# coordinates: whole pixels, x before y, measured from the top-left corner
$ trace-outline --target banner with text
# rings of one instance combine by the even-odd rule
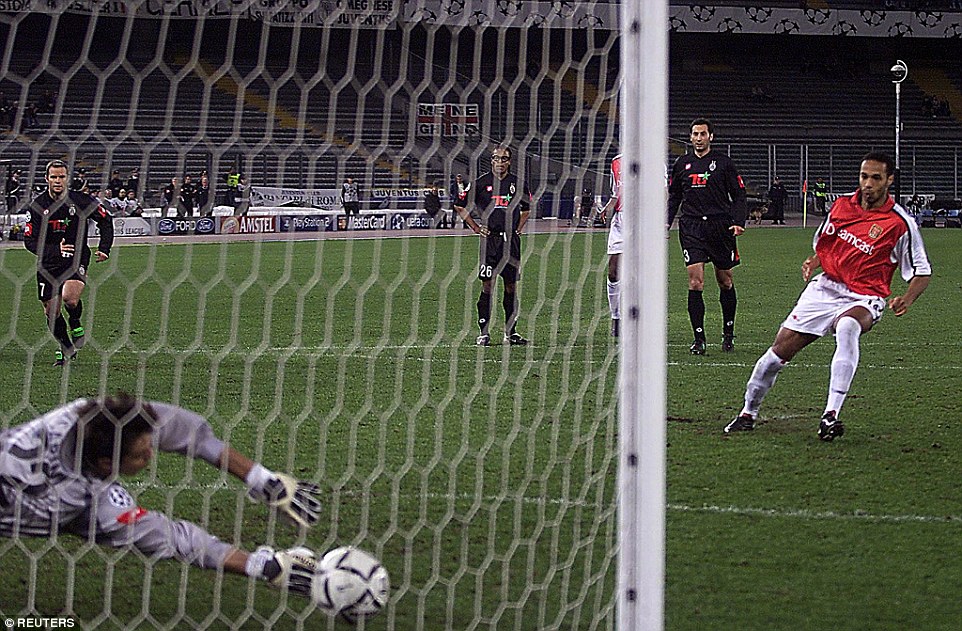
[[[74,13],[124,17],[131,14],[141,17],[159,17],[180,19],[239,18],[267,22],[278,25],[317,25],[362,28],[393,28],[400,16],[401,0],[19,0],[0,0],[0,12],[17,13]]]
[[[417,103],[417,135],[423,137],[473,137],[480,134],[480,127],[479,106],[475,104],[429,103]]]
[[[327,210],[341,209],[340,191],[336,189],[310,189],[278,188],[254,186],[251,189],[251,206],[258,207],[303,207]]]

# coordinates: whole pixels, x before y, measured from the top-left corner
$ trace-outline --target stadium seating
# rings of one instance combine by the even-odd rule
[[[583,78],[558,59],[550,69],[504,70],[501,79],[512,87],[485,92],[484,85],[437,92],[450,77],[438,67],[432,69],[433,86],[423,87],[424,68],[412,68],[406,82],[394,83],[397,70],[356,62],[347,78],[338,55],[331,56],[327,75],[318,75],[318,59],[295,69],[273,59],[260,76],[255,58],[236,58],[229,67],[214,53],[196,62],[186,55],[174,55],[162,65],[143,58],[122,65],[111,59],[77,68],[73,58],[52,58],[52,68],[27,86],[28,100],[38,100],[46,89],[59,89],[59,110],[41,115],[41,128],[18,133],[6,132],[0,140],[3,157],[34,169],[33,183],[42,182],[42,165],[48,158],[66,155],[75,147],[77,162],[103,179],[112,168],[142,167],[148,197],[172,177],[212,168],[212,181],[219,186],[235,155],[250,158],[252,182],[293,187],[334,187],[345,174],[354,174],[370,186],[413,186],[450,177],[453,172],[470,172],[481,151],[471,140],[418,138],[412,127],[418,101],[450,100],[451,95],[483,104],[491,137],[525,139],[528,172],[557,193],[593,179],[596,190],[603,190],[619,130],[603,98],[612,92],[616,74],[594,60],[581,69]],[[776,169],[791,186],[807,174],[823,174],[836,194],[852,187],[851,167],[867,149],[892,149],[894,98],[887,72],[887,42],[864,38],[771,37],[766,43],[766,59],[759,63],[751,35],[672,34],[669,127],[675,153],[682,148],[691,118],[708,114],[717,124],[716,144],[733,153],[753,193],[762,194]],[[903,179],[920,191],[956,195],[939,164],[955,164],[958,149],[944,141],[962,139],[962,123],[955,117],[935,119],[923,113],[924,90],[909,80],[903,87]],[[912,42],[919,58],[910,60],[914,68],[937,66],[946,73],[945,91],[962,91],[962,62],[930,41]],[[10,77],[0,81],[7,98],[20,93],[39,50],[10,62]],[[498,69],[484,65],[481,81],[495,81]],[[752,87],[761,87],[765,97],[752,98]],[[98,76],[108,76],[103,90]]]

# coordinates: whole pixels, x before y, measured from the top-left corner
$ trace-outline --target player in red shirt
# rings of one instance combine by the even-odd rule
[[[888,298],[888,306],[897,317],[904,315],[929,284],[931,269],[918,228],[913,220],[887,193],[894,180],[894,161],[886,154],[872,151],[861,162],[859,188],[852,196],[838,198],[814,236],[815,254],[802,263],[802,278],[807,283],[820,266],[823,271],[808,284],[791,313],[781,325],[773,344],[757,362],[747,385],[744,406],[740,414],[725,427],[724,433],[753,430],[762,400],[773,385],[780,370],[802,349],[823,335],[835,333],[836,350],[831,363],[829,390],[825,410],[818,427],[818,437],[825,442],[844,434],[844,426],[838,417],[858,365],[860,336],[871,329],[884,312],[892,278],[897,267],[908,284],[905,294]]]

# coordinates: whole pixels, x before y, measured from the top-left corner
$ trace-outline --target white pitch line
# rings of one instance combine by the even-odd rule
[[[463,349],[466,353],[475,347],[468,343],[462,344],[437,343],[432,345],[416,344],[375,346],[369,345],[352,345],[268,347],[262,350],[238,347],[225,353],[220,349],[207,348],[187,349],[175,349],[165,348],[154,351],[145,350],[115,351],[119,353],[128,353],[136,355],[198,355],[213,356],[223,354],[230,356],[238,355],[255,356],[304,353],[309,354],[331,356],[340,356],[345,355],[352,358],[371,359],[384,359],[386,351]],[[723,362],[701,361],[696,359],[689,361],[667,361],[666,366],[676,368],[720,368],[727,369],[736,368],[749,369],[754,367],[754,362]],[[863,364],[858,368],[898,371],[917,371],[928,370],[951,371],[962,371],[962,366],[948,365],[913,365],[903,364],[897,365]],[[578,346],[555,346],[555,354],[559,356],[553,359],[550,363],[565,362],[563,354],[566,349],[578,350],[586,347]],[[812,369],[828,369],[830,364],[790,362],[788,366]],[[604,359],[572,360],[584,364],[604,364],[610,360]],[[429,360],[424,357],[399,357],[398,359],[423,362]],[[501,357],[491,357],[481,360],[485,362],[501,362]],[[501,347],[496,345],[484,350],[478,348],[478,352],[488,352]],[[544,358],[534,358],[534,362],[545,362]],[[378,354],[368,354],[364,351],[378,351]],[[439,362],[447,358],[430,358]],[[530,347],[537,350],[536,344]],[[613,349],[609,352],[617,352]]]
[[[870,513],[856,508],[852,512],[818,511],[790,508],[772,509],[749,507],[706,505],[698,506],[668,503],[667,508],[670,512],[715,514],[772,518],[833,521],[858,521],[880,523],[924,523],[962,525],[962,516],[956,515],[939,516],[910,514],[895,515]],[[426,493],[406,493],[402,495],[406,505],[420,498],[432,501],[491,504],[495,502],[542,506],[546,505],[587,508],[594,507],[598,504],[562,498],[520,496],[508,495],[479,497],[471,493],[448,494]],[[199,490],[230,490],[236,486],[225,482],[193,485],[167,485],[140,481],[126,485],[130,488],[142,489]],[[345,497],[361,497],[361,493],[346,491],[339,494]]]
[[[714,505],[692,506],[681,504],[669,504],[667,508],[671,511],[697,513],[730,514],[740,516],[751,516],[775,518],[796,518],[808,520],[827,520],[862,521],[882,523],[933,523],[962,524],[962,516],[954,515],[937,516],[925,515],[894,515],[869,513],[857,509],[850,513],[844,513],[833,511],[812,511],[805,509],[771,509]]]

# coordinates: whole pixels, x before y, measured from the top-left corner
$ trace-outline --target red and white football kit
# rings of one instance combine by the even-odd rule
[[[607,254],[611,255],[623,253],[622,206],[621,192],[622,186],[621,161],[621,153],[613,158],[611,166],[611,194],[616,200],[613,211],[607,246]]]
[[[871,313],[874,321],[880,319],[885,307],[885,298],[891,294],[890,284],[896,268],[900,269],[903,280],[910,281],[914,276],[931,276],[931,268],[918,227],[913,219],[889,197],[880,209],[862,210],[857,192],[851,196],[838,198],[814,235],[813,246],[823,271],[810,282],[782,326],[796,332],[824,335],[831,332],[838,317],[853,307],[862,306]]]

